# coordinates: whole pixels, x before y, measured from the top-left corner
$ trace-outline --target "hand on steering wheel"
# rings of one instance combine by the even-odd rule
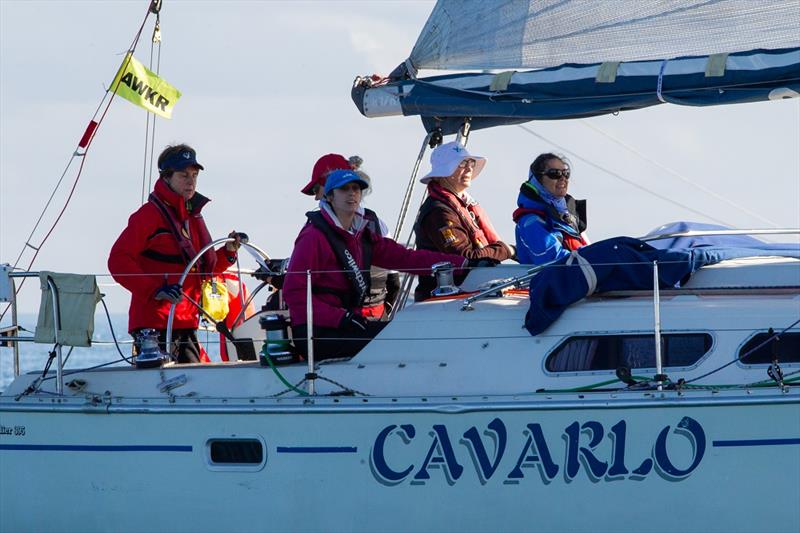
[[[236,239],[234,241],[225,243],[225,247],[228,252],[237,252],[240,247],[242,243],[248,243],[248,236],[244,233],[238,232],[234,230],[228,234],[228,238]]]

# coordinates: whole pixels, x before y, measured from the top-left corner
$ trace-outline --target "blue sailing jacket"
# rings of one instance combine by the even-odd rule
[[[562,220],[554,208],[542,200],[535,189],[526,182],[521,187],[517,202],[518,208],[513,215],[516,226],[515,232],[517,257],[521,264],[542,264],[566,257],[570,252],[586,244],[580,234],[586,228],[585,218],[585,201],[575,199],[568,195],[566,197],[568,209],[577,222],[577,228]]]

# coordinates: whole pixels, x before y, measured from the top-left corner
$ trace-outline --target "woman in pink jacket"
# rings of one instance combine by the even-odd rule
[[[430,251],[411,250],[380,234],[377,214],[367,208],[359,215],[362,191],[370,185],[353,170],[337,170],[328,174],[319,210],[307,213],[308,221],[296,239],[284,285],[284,297],[290,311],[294,342],[300,353],[307,355],[307,320],[306,311],[307,271],[311,271],[315,359],[352,357],[386,326],[385,322],[366,321],[362,313],[362,306],[370,291],[370,265],[413,273],[427,272],[434,263],[446,261],[457,267],[474,266],[461,256]]]

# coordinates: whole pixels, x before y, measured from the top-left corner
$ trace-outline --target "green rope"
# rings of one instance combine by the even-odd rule
[[[765,388],[777,386],[772,379],[747,384],[730,384],[708,385],[695,385],[685,384],[682,388],[695,390],[710,389],[733,389],[749,387],[758,388]],[[554,393],[565,392],[569,393],[590,391],[594,389],[622,381],[618,379],[609,380],[589,385],[572,388],[560,389],[544,389],[536,391],[539,393]],[[798,376],[783,380],[784,384],[800,383],[800,374]],[[650,379],[642,376],[631,376],[638,382],[645,382]],[[666,382],[671,384],[671,381]]]
[[[777,385],[776,381],[770,379],[760,381],[741,385],[730,384],[716,385],[684,385],[684,388],[689,389],[706,389],[711,388],[730,389],[750,387],[757,388],[764,388],[773,387]],[[783,380],[783,384],[792,384],[800,381],[800,376]]]
[[[607,385],[615,383],[621,382],[621,380],[615,378],[610,380],[597,383],[590,385],[564,389],[547,389],[536,391],[539,392],[580,392],[592,390]],[[638,381],[646,381],[649,379],[641,376],[632,376],[632,378]]]
[[[290,383],[285,378],[278,370],[274,364],[270,355],[267,353],[262,355],[267,361],[270,367],[281,382],[288,388],[296,392],[302,396],[309,396],[308,392],[298,388]]]

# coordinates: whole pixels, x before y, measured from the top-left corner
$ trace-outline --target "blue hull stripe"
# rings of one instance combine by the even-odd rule
[[[760,439],[738,440],[733,440],[713,441],[713,447],[735,447],[758,446],[785,445],[800,445],[800,438],[787,438],[783,439]]]
[[[16,444],[0,444],[0,450],[29,451],[64,451],[95,452],[190,452],[193,450],[192,446],[149,445],[38,445]]]
[[[313,454],[328,453],[357,453],[357,447],[289,447],[277,446],[277,453]]]

